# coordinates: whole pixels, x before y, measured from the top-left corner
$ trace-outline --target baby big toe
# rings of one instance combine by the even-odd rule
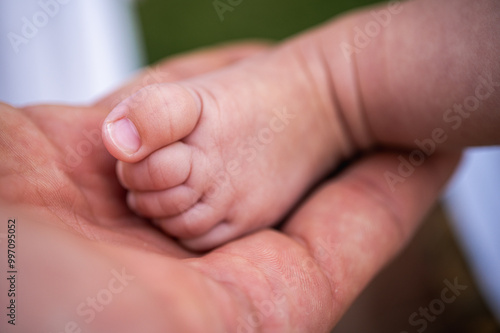
[[[143,88],[116,106],[106,119],[103,125],[103,140],[108,150],[113,156],[122,161],[132,163],[138,162],[153,152],[160,148],[182,139],[191,133],[195,127],[200,116],[201,103],[198,99],[197,95],[190,90],[178,84],[157,84]]]

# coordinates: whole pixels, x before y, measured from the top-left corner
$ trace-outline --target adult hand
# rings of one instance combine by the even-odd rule
[[[143,219],[133,215],[125,205],[124,194],[114,175],[114,161],[94,134],[109,110],[105,108],[32,107],[21,111],[2,104],[0,111],[0,156],[0,208],[2,222],[14,217],[18,226],[18,290],[16,327],[3,320],[0,325],[2,332],[54,332],[107,331],[138,332],[328,332],[365,285],[404,245],[427,210],[433,203],[457,161],[456,156],[434,154],[394,192],[386,186],[383,171],[397,168],[398,158],[390,153],[377,154],[361,159],[315,192],[280,230],[264,230],[237,240],[203,255],[187,252]],[[174,72],[183,62],[179,60],[164,69]],[[2,291],[2,304],[7,304],[6,293]],[[109,99],[99,105],[111,106]],[[203,53],[198,60],[203,62]]]

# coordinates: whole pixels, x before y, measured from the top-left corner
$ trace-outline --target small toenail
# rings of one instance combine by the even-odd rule
[[[123,118],[107,124],[106,127],[109,135],[114,145],[118,148],[123,152],[127,154],[132,154],[138,151],[141,146],[141,140],[139,136],[138,132],[134,124],[127,118]]]
[[[133,209],[137,209],[136,199],[134,195],[130,193],[127,196],[126,200],[129,207],[131,207]]]

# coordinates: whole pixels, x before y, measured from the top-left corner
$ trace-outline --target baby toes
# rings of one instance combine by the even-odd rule
[[[187,145],[181,142],[177,142],[173,144],[158,150],[139,162],[134,164],[118,162],[117,167],[117,174],[122,185],[128,189],[135,191],[154,191],[165,190],[184,183],[189,178],[192,168],[192,149]]]
[[[184,185],[181,185],[170,189],[161,191],[135,192],[129,192],[127,196],[127,202],[130,208],[140,215],[151,218],[164,218],[181,214],[197,203],[200,197],[199,193],[188,186]]]
[[[154,222],[167,233],[182,239],[188,239],[198,237],[202,235],[211,229],[220,222],[223,217],[222,213],[218,210],[205,203],[198,201],[197,203],[188,207],[179,205],[178,210],[184,211],[177,215],[166,218],[156,219]]]

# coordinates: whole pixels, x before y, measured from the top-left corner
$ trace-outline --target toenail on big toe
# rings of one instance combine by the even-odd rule
[[[106,129],[111,140],[114,145],[120,150],[124,153],[128,155],[132,154],[138,151],[141,146],[141,140],[138,133],[137,129],[133,123],[129,119],[125,117],[109,123],[106,125]]]

